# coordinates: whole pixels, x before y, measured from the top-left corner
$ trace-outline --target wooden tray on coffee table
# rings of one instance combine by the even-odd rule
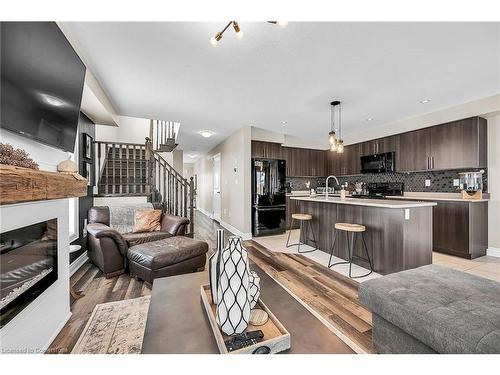
[[[201,285],[201,295],[204,307],[206,312],[219,349],[220,353],[225,354],[252,354],[258,347],[267,346],[271,353],[278,353],[290,349],[291,345],[291,341],[290,334],[269,309],[260,298],[255,307],[259,308],[267,312],[269,316],[269,320],[264,325],[254,326],[250,324],[245,331],[263,330],[264,336],[262,341],[254,345],[249,346],[230,352],[228,352],[224,341],[230,338],[221,331],[216,321],[216,306],[212,302],[209,285]]]

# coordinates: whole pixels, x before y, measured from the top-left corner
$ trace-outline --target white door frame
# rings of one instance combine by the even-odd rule
[[[221,153],[217,153],[219,154],[214,155],[212,159],[212,165],[213,169],[212,173],[213,179],[213,187],[212,196],[213,194],[212,203],[212,218],[220,223],[221,219]],[[215,169],[218,162],[218,171]]]

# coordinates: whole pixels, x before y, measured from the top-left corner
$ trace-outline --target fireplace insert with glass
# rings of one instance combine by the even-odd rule
[[[5,325],[56,281],[58,276],[57,263],[57,218],[6,232],[0,234],[0,328]]]

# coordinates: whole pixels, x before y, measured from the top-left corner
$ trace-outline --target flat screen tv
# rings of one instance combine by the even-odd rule
[[[40,142],[72,153],[74,149],[85,74],[85,66],[55,22],[0,22],[1,49],[0,53],[1,93],[0,126],[8,130],[36,140]]]

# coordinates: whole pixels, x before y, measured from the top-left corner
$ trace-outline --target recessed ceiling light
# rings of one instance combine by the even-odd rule
[[[195,154],[188,154],[187,156],[190,158],[195,158],[198,156]]]
[[[287,121],[282,121],[281,124],[283,125],[287,124]]]
[[[370,117],[365,120],[367,121],[371,121],[374,119]]]
[[[210,136],[214,135],[214,132],[210,130],[202,130],[197,133],[206,138],[212,137]]]
[[[424,99],[420,101],[421,104],[425,104],[431,101],[430,99]]]

